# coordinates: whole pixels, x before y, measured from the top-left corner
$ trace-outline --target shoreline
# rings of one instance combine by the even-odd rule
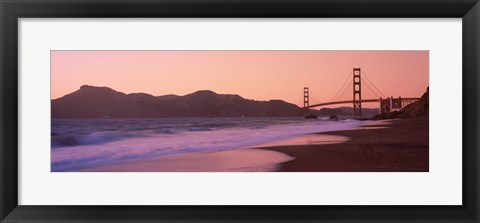
[[[184,154],[170,155],[111,164],[102,165],[74,170],[71,172],[278,172],[280,165],[296,158],[283,153],[262,148],[265,147],[290,146],[317,145],[325,145],[345,142],[349,138],[341,136],[318,134],[315,133],[298,136],[288,139],[265,143],[250,147],[219,151],[209,151]]]
[[[419,118],[421,119],[408,119],[392,120],[390,125],[362,125],[370,127],[384,127],[388,126],[388,128],[369,128],[357,130],[350,130],[330,132],[321,134],[327,134],[348,137],[348,141],[341,143],[316,146],[314,145],[292,146],[270,147],[260,148],[284,153],[296,159],[282,164],[279,171],[284,172],[429,172],[429,140],[428,119]]]
[[[404,119],[401,120],[376,121],[372,123],[364,123],[355,129],[349,130],[325,132],[304,135],[285,140],[258,145],[250,148],[242,148],[231,150],[185,154],[139,160],[107,165],[98,166],[76,170],[73,172],[223,172],[227,171],[234,172],[248,172],[253,171],[268,172],[272,171],[285,172],[428,172],[428,119]]]
[[[252,149],[240,149],[220,151],[203,152],[165,156],[113,164],[104,165],[80,169],[71,172],[275,172],[279,170],[279,164],[295,159],[283,153],[267,150],[251,148]]]

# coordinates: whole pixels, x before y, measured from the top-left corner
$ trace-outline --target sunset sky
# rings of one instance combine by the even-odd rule
[[[77,90],[83,85],[106,86],[118,91],[126,93],[145,92],[156,96],[168,94],[184,95],[200,90],[209,90],[224,94],[237,94],[248,99],[263,100],[280,99],[303,107],[303,87],[308,87],[315,98],[311,98],[311,103],[328,101],[339,91],[354,67],[359,67],[385,96],[420,97],[429,85],[429,51],[423,51],[51,51],[51,98],[55,99]],[[362,99],[375,98],[368,88],[362,83]],[[350,86],[338,100],[352,99],[352,86]],[[377,107],[374,103],[363,107]],[[351,106],[348,104],[331,107]]]

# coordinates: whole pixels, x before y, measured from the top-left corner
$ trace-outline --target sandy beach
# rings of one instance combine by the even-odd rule
[[[354,130],[340,131],[306,135],[282,141],[259,145],[254,148],[246,148],[224,151],[196,153],[155,158],[94,167],[76,170],[82,172],[214,172],[236,171],[240,172],[261,171],[302,172],[428,172],[429,165],[428,160],[429,155],[428,144],[428,119],[406,119],[404,120],[380,121],[366,124]]]
[[[405,119],[403,120],[392,120],[391,124],[383,125],[378,125],[378,127],[389,127],[387,128],[370,128],[377,125],[367,125],[364,129],[332,132],[327,133],[351,138],[348,141],[336,144],[321,145],[286,146],[263,148],[284,153],[296,158],[293,160],[285,163],[280,167],[279,171],[292,172],[429,172],[429,141],[428,119]]]
[[[237,149],[225,151],[195,153],[169,156],[121,163],[94,167],[78,170],[78,172],[268,172],[279,171],[279,164],[295,159],[283,153],[273,151],[256,149]]]

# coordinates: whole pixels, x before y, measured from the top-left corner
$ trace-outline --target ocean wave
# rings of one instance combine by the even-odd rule
[[[333,131],[351,129],[358,126],[359,121],[354,120],[330,121],[306,121],[297,119],[290,121],[281,120],[281,122],[270,121],[270,126],[267,121],[252,120],[242,121],[249,123],[237,124],[233,127],[218,128],[208,128],[199,126],[195,127],[181,127],[182,131],[176,130],[172,133],[146,131],[126,132],[97,132],[86,135],[58,135],[52,136],[52,147],[56,146],[51,155],[52,163],[52,171],[66,171],[100,165],[110,164],[146,158],[198,152],[217,151],[251,147],[262,144],[287,139],[301,135],[319,132]],[[254,128],[260,126],[263,128]]]

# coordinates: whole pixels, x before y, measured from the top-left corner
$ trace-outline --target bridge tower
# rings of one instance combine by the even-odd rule
[[[353,71],[353,116],[361,116],[361,68],[355,68],[354,66]]]
[[[308,87],[304,87],[304,106],[303,106],[305,114],[307,112],[309,105],[309,89]]]

